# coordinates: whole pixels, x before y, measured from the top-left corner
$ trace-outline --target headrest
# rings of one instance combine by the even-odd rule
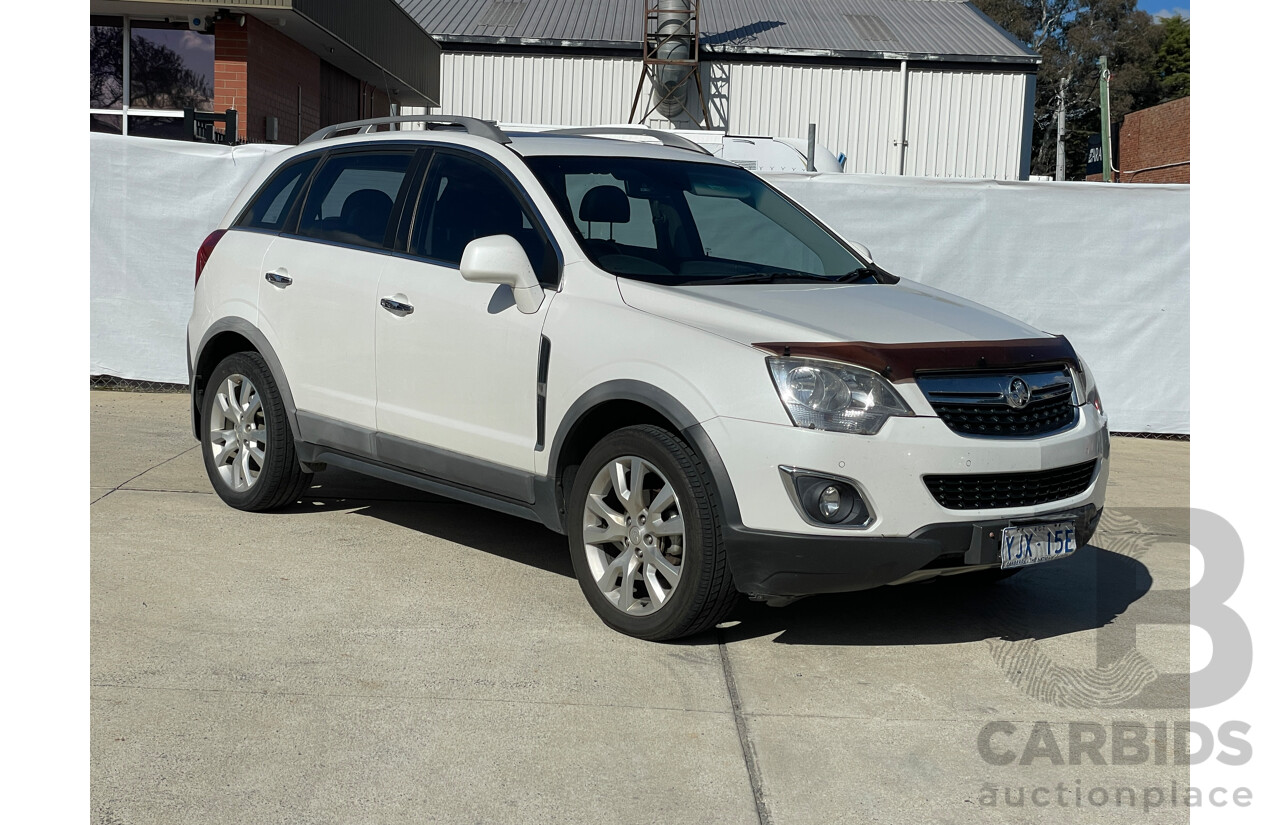
[[[374,189],[362,189],[351,193],[344,201],[341,212],[341,217],[349,220],[353,215],[367,213],[374,216],[380,216],[384,223],[394,205],[392,199],[384,192]]]
[[[630,205],[625,193],[621,188],[611,185],[601,185],[589,190],[581,202],[579,210],[579,219],[588,222],[615,223],[626,223],[630,221]]]

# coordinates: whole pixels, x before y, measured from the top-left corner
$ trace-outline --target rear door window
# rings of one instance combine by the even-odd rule
[[[297,234],[307,238],[372,248],[383,248],[394,233],[392,224],[408,175],[413,158],[413,149],[404,151],[351,153],[331,155],[317,173],[308,191],[299,220]]]

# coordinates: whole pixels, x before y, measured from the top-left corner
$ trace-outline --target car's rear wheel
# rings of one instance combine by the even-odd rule
[[[275,381],[263,358],[255,352],[240,352],[227,357],[213,371],[205,389],[202,408],[202,450],[206,470],[216,493],[230,506],[247,511],[265,511],[293,503],[310,483],[312,474],[303,472],[298,461],[282,399]]]
[[[698,456],[676,436],[656,426],[635,426],[613,432],[588,453],[576,475],[569,503],[569,534],[575,572],[587,600],[605,623],[622,633],[650,640],[673,639],[703,631],[725,618],[737,601],[713,502],[713,482]]]

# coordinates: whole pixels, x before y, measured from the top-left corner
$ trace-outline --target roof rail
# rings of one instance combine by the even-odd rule
[[[505,144],[511,143],[511,138],[494,124],[474,118],[457,116],[413,115],[401,115],[341,123],[325,127],[308,136],[302,143],[308,143],[327,139],[340,132],[356,130],[355,134],[366,134],[376,131],[377,126],[404,123],[423,123],[428,128],[439,126],[453,126],[463,128],[467,133]]]
[[[544,131],[539,134],[548,135],[577,135],[584,136],[607,135],[637,135],[650,137],[655,139],[667,146],[699,152],[705,154],[711,154],[706,148],[689,139],[666,131],[640,126],[600,126],[598,127],[579,127]]]

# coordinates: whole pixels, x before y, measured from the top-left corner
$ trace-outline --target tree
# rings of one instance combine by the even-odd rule
[[[1190,23],[1179,15],[1161,21],[1162,38],[1157,54],[1156,64],[1160,79],[1161,96],[1165,101],[1190,96]]]
[[[973,0],[982,11],[1043,58],[1037,76],[1036,106],[1033,127],[1032,174],[1052,174],[1056,166],[1057,110],[1060,96],[1065,103],[1068,134],[1066,138],[1068,178],[1083,178],[1088,135],[1100,131],[1100,58],[1106,55],[1112,76],[1110,106],[1113,120],[1121,120],[1125,114],[1171,99],[1170,90],[1177,88],[1178,40],[1147,13],[1136,9],[1136,0]],[[1166,75],[1159,66],[1166,44],[1171,68]],[[1189,33],[1186,39],[1186,87],[1189,91]],[[1059,87],[1065,80],[1065,94]],[[1164,77],[1173,78],[1167,86]]]
[[[135,35],[132,39],[130,53],[131,107],[176,110],[197,107],[208,102],[212,96],[208,82],[204,75],[187,68],[182,56],[168,47]],[[123,102],[122,65],[122,36],[119,28],[91,27],[90,59],[91,108],[116,108]]]

